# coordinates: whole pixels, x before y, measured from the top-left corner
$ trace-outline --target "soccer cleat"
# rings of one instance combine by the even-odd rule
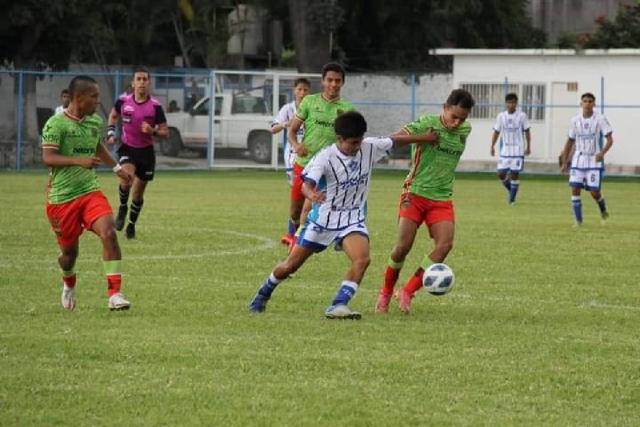
[[[571,227],[576,228],[581,228],[583,224],[582,222],[576,222],[578,221],[574,222],[573,226]]]
[[[135,239],[136,235],[135,226],[135,224],[131,223],[129,223],[126,228],[125,233],[127,239]]]
[[[125,222],[127,213],[128,210],[127,205],[121,205],[118,210],[118,213],[114,223],[115,223],[115,227],[117,231],[122,231],[124,227]]]
[[[609,219],[609,215],[608,211],[603,211],[605,212],[601,212],[601,221],[602,225],[605,225],[606,221]]]
[[[329,319],[345,319],[360,320],[362,316],[361,313],[351,310],[348,306],[341,304],[333,305],[328,307],[325,313],[325,317]]]
[[[388,313],[390,300],[391,300],[391,295],[386,295],[382,293],[380,293],[375,307],[375,313],[381,314],[385,314]]]
[[[286,235],[282,236],[280,241],[282,245],[287,245],[287,246],[291,245],[291,241],[295,238],[287,233]]]
[[[400,311],[405,314],[410,314],[410,308],[413,297],[413,295],[406,292],[402,289],[401,289],[396,292],[395,296],[398,301]]]
[[[252,312],[257,313],[261,313],[265,311],[266,309],[266,305],[269,299],[269,298],[259,293],[257,293],[252,300],[249,306],[249,310]]]
[[[128,310],[132,304],[126,300],[122,294],[118,292],[109,297],[108,304],[110,311],[117,311]]]
[[[61,296],[61,303],[63,308],[71,312],[75,307],[76,303],[75,296],[75,288],[70,288],[63,284],[63,288]]]

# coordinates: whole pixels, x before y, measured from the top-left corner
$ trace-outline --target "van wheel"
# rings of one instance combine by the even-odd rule
[[[272,140],[269,134],[262,133],[251,137],[249,144],[250,155],[253,160],[258,163],[267,164],[271,162],[272,144]]]
[[[179,132],[175,129],[171,128],[169,131],[169,136],[165,139],[160,139],[160,150],[163,155],[173,157],[177,157],[180,152],[182,147],[182,143],[181,138]]]

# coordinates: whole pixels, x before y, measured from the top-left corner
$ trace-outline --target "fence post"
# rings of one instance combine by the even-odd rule
[[[211,70],[209,74],[209,125],[208,140],[207,161],[207,165],[209,169],[213,168],[214,157],[215,135],[215,89],[215,70]]]
[[[17,124],[16,147],[16,170],[21,172],[21,161],[22,141],[23,137],[24,103],[23,93],[24,91],[24,74],[22,69],[18,73],[18,94],[17,117]]]
[[[600,87],[600,104],[601,114],[604,114],[605,108],[605,81],[604,76],[601,76]]]
[[[416,78],[415,73],[412,73],[411,76],[411,122],[415,121],[416,115]]]

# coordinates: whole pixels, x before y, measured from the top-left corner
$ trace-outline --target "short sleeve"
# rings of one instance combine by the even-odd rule
[[[154,106],[155,110],[155,121],[156,125],[165,124],[167,121],[166,117],[165,112],[162,106],[158,104]]]
[[[522,130],[526,132],[526,131],[530,130],[531,125],[530,124],[529,119],[526,113],[522,113],[522,118],[523,116],[522,123]]]
[[[425,115],[410,123],[405,126],[404,128],[408,133],[412,135],[424,133],[428,131],[433,126],[430,115]]]
[[[119,114],[121,114],[121,108],[123,104],[123,99],[119,98],[115,103],[113,109]]]
[[[60,126],[59,121],[54,119],[61,116],[55,115],[45,123],[42,132],[42,140],[41,144],[43,148],[54,149],[59,149],[62,139],[63,131]]]
[[[289,108],[289,104],[285,104],[279,111],[275,117],[271,124],[272,127],[278,125],[285,124],[288,120],[287,113]]]
[[[325,169],[328,164],[328,152],[333,147],[328,147],[318,153],[312,158],[304,169],[302,173],[302,177],[304,181],[313,183],[314,185],[318,184],[325,173]]]
[[[305,121],[307,118],[309,114],[311,98],[310,96],[306,96],[302,101],[298,107],[296,113],[296,118],[297,116],[300,120]]]
[[[501,118],[502,116],[500,113],[497,117],[493,127],[493,130],[498,133],[500,133],[502,130],[502,122]]]
[[[393,146],[393,140],[387,137],[381,138],[368,137],[363,140],[363,143],[369,143],[372,147],[372,151],[374,162],[377,162],[383,158],[389,155],[389,151]]]
[[[606,137],[607,136],[611,135],[613,133],[613,129],[608,120],[605,116],[600,116],[600,127],[602,135]]]

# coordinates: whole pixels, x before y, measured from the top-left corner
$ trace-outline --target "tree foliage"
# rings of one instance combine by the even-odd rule
[[[586,48],[601,48],[605,49],[618,48],[636,48],[640,47],[640,1],[637,1],[635,5],[625,4],[620,6],[613,21],[610,21],[603,16],[596,18],[597,30],[591,35],[587,34],[582,36],[581,45]]]

